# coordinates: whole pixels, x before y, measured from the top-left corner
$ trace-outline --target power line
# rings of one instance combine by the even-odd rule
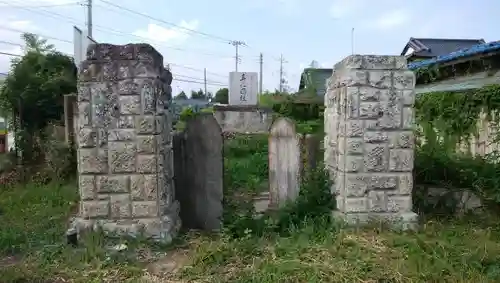
[[[23,34],[24,33],[28,33],[36,35],[44,38],[62,42],[67,43],[73,44],[73,42],[72,41],[58,38],[45,35],[42,34],[25,31],[20,30],[12,28],[5,27],[1,27],[0,25],[0,29]]]
[[[4,55],[16,57],[22,57],[22,55],[12,53],[0,51],[0,55]]]
[[[156,18],[140,12],[135,11],[130,9],[110,2],[103,0],[98,0],[101,2],[114,7],[134,14],[139,15],[146,18],[160,22],[167,25],[171,26],[189,33],[192,33],[200,35],[222,41],[226,43],[230,43],[231,41],[232,40],[228,39],[215,35],[203,32],[188,28],[180,26],[176,24]]]
[[[223,82],[208,80],[199,78],[183,75],[182,75],[177,74],[173,76],[177,76],[189,79],[202,80],[208,82],[220,84],[224,84]]]
[[[205,70],[186,66],[174,63],[167,63],[181,68],[189,69],[190,70],[201,71],[203,72]],[[25,46],[24,44],[16,43],[8,41],[0,40],[0,44],[4,44],[22,47],[26,47]],[[227,76],[207,71],[206,73],[208,74],[212,74],[214,76],[219,76],[223,78],[227,78]],[[189,79],[198,79],[202,80],[199,78],[198,78],[182,75],[177,75],[180,76],[185,77]],[[208,80],[206,81],[217,83],[223,84],[222,82],[216,81]],[[19,55],[17,56],[21,56],[23,55]],[[13,56],[15,55],[14,53]],[[1,26],[0,28],[1,30]]]
[[[171,63],[169,62],[165,64],[175,66],[182,68],[190,70],[204,72],[204,70],[202,69],[191,67],[174,63]],[[228,75],[224,75],[212,72],[206,71],[207,74],[211,74],[211,75],[220,77],[224,78],[228,78]]]
[[[156,42],[156,44],[164,48],[171,49],[183,52],[189,52],[196,53],[202,55],[224,58],[228,58],[232,56],[204,52],[199,50],[195,50],[177,47],[161,44],[156,41],[140,36],[133,34],[94,24],[93,27],[96,30],[106,33],[121,36],[133,37],[147,41],[151,41]],[[63,19],[70,23],[79,25],[83,23],[74,18],[64,15],[59,14],[54,12],[41,9],[35,10],[29,8],[23,7],[19,7],[20,9],[28,11],[37,14],[43,14],[49,17],[57,19]],[[9,3],[4,1],[0,1],[0,3]]]
[[[201,82],[189,80],[179,79],[174,78],[174,81],[184,82],[191,83],[200,84],[204,85],[205,83],[206,82]],[[225,87],[227,85],[221,84],[206,83],[208,84],[206,85],[217,86]]]
[[[35,5],[31,6],[17,5],[12,5],[8,4],[0,5],[0,8],[49,8],[56,7],[73,6],[80,5],[80,3],[78,2],[75,2],[71,3],[60,4],[44,5]]]
[[[7,41],[0,40],[0,44],[4,44],[16,46],[23,47],[25,46],[23,44],[15,43]]]

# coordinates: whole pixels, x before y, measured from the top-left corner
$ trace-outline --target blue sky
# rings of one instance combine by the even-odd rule
[[[207,0],[144,0],[140,1],[124,0],[110,2],[170,23],[214,36],[210,37],[186,31],[153,19],[136,15],[109,5],[100,0],[94,0],[94,37],[97,41],[118,44],[134,42],[149,42],[163,54],[165,63],[171,63],[172,72],[177,79],[173,84],[174,93],[201,88],[202,84],[178,80],[202,81],[203,69],[207,69],[210,92],[228,84],[228,73],[234,70],[235,47],[220,39],[245,41],[249,47],[240,47],[241,61],[239,71],[259,71],[258,56],[261,51],[264,56],[264,89],[274,90],[279,85],[279,57],[282,53],[286,61],[284,68],[289,87],[297,89],[302,69],[315,60],[323,67],[330,68],[334,63],[351,54],[351,31],[354,27],[354,52],[358,54],[399,54],[410,37],[459,38],[483,38],[487,41],[500,40],[499,22],[500,1],[491,0],[463,1],[441,0],[398,1],[390,0],[369,1],[365,0],[253,0],[249,1]],[[12,29],[37,33],[58,39],[50,40],[61,52],[73,54],[73,25],[85,26],[85,8],[73,0],[0,0],[0,51],[19,54],[23,51],[18,46],[1,42],[22,43],[18,33],[5,29]],[[0,55],[0,72],[9,71],[9,56]]]

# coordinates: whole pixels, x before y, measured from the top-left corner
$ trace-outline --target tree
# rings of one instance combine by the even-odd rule
[[[19,122],[18,129],[22,131],[29,139],[47,126],[52,121],[59,121],[63,117],[64,109],[63,105],[64,95],[76,92],[77,70],[72,58],[56,51],[52,45],[32,34],[23,34],[22,37],[26,44],[25,54],[21,58],[13,59],[11,69],[0,89],[0,108],[4,112],[13,114]],[[32,151],[31,142],[24,141],[29,144],[22,151]]]
[[[39,38],[37,35],[30,33],[25,33],[21,35],[21,36],[25,43],[26,49],[27,52],[31,52],[42,53],[51,52],[55,51],[55,48],[53,44],[48,44],[46,39]]]
[[[191,98],[194,99],[198,99],[202,100],[200,99],[206,100],[207,98],[202,89],[199,89],[199,91],[192,91],[191,94]]]
[[[183,91],[181,91],[178,95],[173,98],[176,100],[183,100],[188,99],[188,98],[185,92]]]
[[[220,88],[216,93],[214,99],[215,102],[223,104],[228,104],[228,88]]]

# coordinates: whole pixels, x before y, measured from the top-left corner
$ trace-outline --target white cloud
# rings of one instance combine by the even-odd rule
[[[277,0],[278,3],[282,6],[282,10],[285,14],[290,15],[295,15],[300,13],[300,0]]]
[[[168,28],[151,23],[147,26],[147,29],[137,30],[134,35],[142,37],[153,42],[162,43],[168,42],[171,43],[181,43],[190,37],[189,31],[186,29],[193,30],[197,30],[199,26],[199,20],[194,20],[187,22],[183,20],[179,25],[179,27]]]
[[[387,30],[395,28],[406,24],[410,22],[411,18],[411,14],[406,10],[399,9],[397,10],[393,10],[386,13],[381,16],[375,20],[372,26],[377,29],[383,30]]]
[[[330,15],[334,18],[339,19],[349,17],[355,14],[356,11],[363,7],[364,1],[362,0],[334,0],[331,6],[330,7]]]

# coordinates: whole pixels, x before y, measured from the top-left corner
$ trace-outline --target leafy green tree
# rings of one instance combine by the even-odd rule
[[[181,91],[178,95],[174,97],[174,99],[179,100],[184,100],[188,99],[188,98],[185,92],[183,91]]]
[[[26,45],[26,52],[22,57],[12,60],[11,69],[0,89],[0,108],[2,112],[13,114],[19,122],[18,127],[29,139],[53,121],[60,120],[63,116],[64,110],[63,106],[64,94],[76,93],[77,70],[72,58],[56,51],[53,46],[37,36],[32,34],[23,34],[22,37]],[[29,147],[22,151],[28,151],[33,149]]]
[[[194,99],[198,99],[202,100],[200,99],[206,100],[207,98],[202,89],[197,90],[199,91],[192,91],[191,94],[191,98]]]
[[[221,88],[215,93],[214,102],[220,103],[223,104],[228,104],[228,88]]]
[[[25,33],[21,35],[21,36],[25,43],[27,53],[32,51],[38,53],[44,53],[51,52],[55,51],[55,48],[53,44],[48,44],[46,39],[43,39],[34,34],[30,33]]]

